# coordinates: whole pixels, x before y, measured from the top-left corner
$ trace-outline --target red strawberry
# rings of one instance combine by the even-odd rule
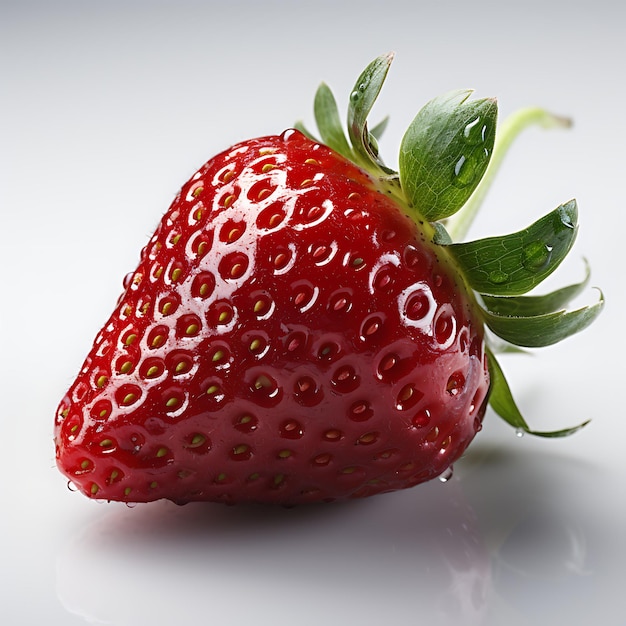
[[[375,60],[358,79],[349,110],[350,146],[339,128],[333,96],[324,85],[317,94],[316,115],[324,145],[296,130],[243,142],[209,160],[183,187],[143,251],[136,271],[128,276],[118,305],[98,336],[80,374],[60,404],[54,427],[58,467],[89,497],[136,502],[167,498],[181,503],[196,500],[296,503],[362,496],[409,487],[444,474],[480,430],[490,390],[493,408],[515,426],[531,432],[516,408],[499,367],[485,343],[485,323],[508,343],[533,346],[549,344],[586,326],[598,313],[603,302],[568,313],[557,311],[584,283],[542,296],[522,296],[559,264],[576,236],[576,204],[568,202],[520,235],[452,245],[441,222],[467,203],[487,167],[494,147],[496,105],[494,100],[468,101],[469,92],[457,92],[431,102],[419,113],[402,143],[399,177],[379,161],[374,138],[365,121],[385,77],[391,56]]]

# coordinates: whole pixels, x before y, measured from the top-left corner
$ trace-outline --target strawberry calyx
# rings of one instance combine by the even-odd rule
[[[401,141],[397,172],[386,165],[379,154],[378,141],[387,124],[387,118],[369,131],[367,120],[384,82],[394,56],[386,53],[372,61],[359,76],[349,98],[346,138],[332,91],[324,82],[316,92],[314,104],[315,120],[323,143],[367,171],[376,181],[382,192],[391,195],[422,228],[430,225],[431,242],[446,254],[464,281],[488,330],[486,338],[491,381],[489,401],[493,410],[518,431],[544,437],[562,437],[573,433],[586,425],[588,420],[570,428],[546,432],[532,429],[521,414],[495,354],[552,345],[586,328],[597,318],[604,306],[602,291],[596,302],[571,311],[566,308],[589,284],[589,266],[582,281],[545,294],[529,294],[554,272],[571,250],[578,232],[578,208],[575,200],[569,200],[526,228],[515,233],[462,242],[510,146],[523,130],[533,125],[549,128],[571,126],[571,121],[536,107],[526,108],[514,113],[498,125],[498,106],[495,98],[471,99],[472,90],[456,90],[433,99],[418,112]],[[296,124],[300,131],[319,142],[302,124]]]

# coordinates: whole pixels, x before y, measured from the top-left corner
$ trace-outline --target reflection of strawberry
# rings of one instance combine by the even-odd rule
[[[317,94],[317,119],[326,147],[297,131],[242,142],[210,160],[185,184],[142,253],[139,265],[126,281],[124,294],[98,337],[78,377],[59,406],[55,431],[58,465],[87,496],[121,501],[176,500],[263,501],[291,503],[363,496],[408,487],[442,474],[463,452],[481,426],[492,375],[492,404],[510,423],[527,430],[494,359],[484,349],[484,322],[508,342],[529,346],[550,343],[588,324],[601,305],[566,314],[553,312],[578,286],[539,298],[521,296],[555,268],[569,249],[576,231],[574,202],[563,206],[527,230],[509,237],[452,245],[441,223],[465,204],[487,167],[494,143],[496,107],[494,100],[468,101],[469,92],[458,92],[431,102],[420,112],[402,142],[399,177],[381,163],[365,121],[385,76],[391,57],[380,57],[365,70],[352,94],[349,115],[351,147],[338,127],[334,100],[324,86]]]
[[[419,500],[407,492],[385,495],[382,508],[373,499],[343,504],[317,513],[309,507],[282,508],[247,505],[232,507],[207,507],[197,502],[181,508],[166,502],[107,512],[77,532],[59,552],[56,565],[56,588],[63,607],[90,623],[142,626],[197,623],[207,605],[219,621],[234,626],[253,624],[285,623],[292,618],[300,626],[347,623],[413,623],[416,603],[420,604],[420,622],[439,626],[484,624],[492,587],[490,555],[480,534],[476,516],[460,489],[462,483],[454,477],[443,490],[435,482],[421,486]],[[279,618],[274,600],[276,590],[280,590],[281,602]],[[246,600],[235,612],[233,608],[245,588]],[[150,602],[138,603],[137,598],[150,594]],[[313,603],[310,598],[327,598]],[[377,593],[377,601],[367,601]]]

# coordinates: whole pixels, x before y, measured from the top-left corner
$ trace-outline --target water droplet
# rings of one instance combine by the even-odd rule
[[[560,207],[559,214],[560,219],[563,225],[568,228],[574,229],[575,226],[572,220],[572,216],[568,210],[572,206],[569,202],[567,205]]]
[[[476,171],[474,159],[462,155],[456,162],[454,166],[453,179],[453,184],[457,187],[463,188],[469,186],[475,181],[476,175]]]
[[[135,502],[125,502],[125,504],[127,508],[132,509],[136,507],[137,505],[137,503]]]
[[[489,273],[489,281],[495,284],[504,284],[509,278],[509,274],[501,270],[494,270]]]
[[[288,129],[281,134],[280,138],[285,142],[291,141],[293,140],[297,140],[299,136],[299,133],[293,129]]]
[[[450,466],[438,477],[441,482],[444,483],[448,482],[453,476],[453,468],[454,467]]]
[[[353,91],[350,96],[350,99],[354,102],[358,101],[361,96],[365,91],[367,87],[366,83],[361,83],[357,86],[359,87]]]
[[[68,481],[67,483],[67,487],[69,491],[73,492],[77,492],[79,489],[77,485],[71,481]]]
[[[479,116],[466,125],[463,132],[463,137],[467,144],[472,145],[478,145],[484,143],[487,131],[487,127],[485,124],[481,124],[481,117]]]
[[[547,266],[550,260],[552,252],[552,247],[540,241],[535,241],[528,244],[523,248],[522,255],[522,264],[527,270],[535,272],[542,270]]]
[[[523,429],[522,428],[518,428],[515,430],[515,434],[518,438],[522,438],[524,435],[525,434]]]

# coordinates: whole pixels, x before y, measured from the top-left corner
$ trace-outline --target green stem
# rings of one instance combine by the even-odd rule
[[[554,115],[538,107],[528,107],[515,112],[502,122],[498,130],[492,156],[488,167],[482,180],[462,210],[448,220],[446,227],[453,241],[461,241],[466,235],[480,208],[497,173],[512,143],[522,131],[531,126],[538,125],[544,128],[565,128],[570,127],[572,123],[570,119]]]

